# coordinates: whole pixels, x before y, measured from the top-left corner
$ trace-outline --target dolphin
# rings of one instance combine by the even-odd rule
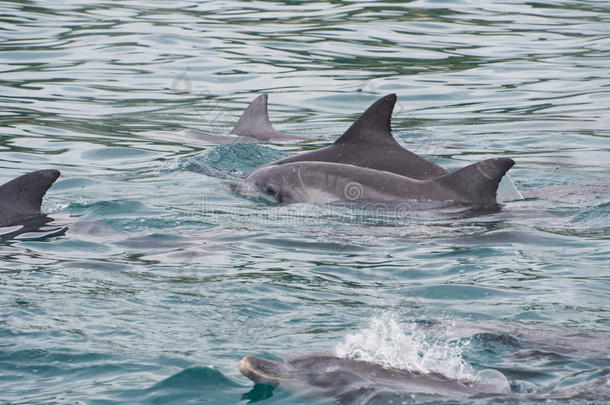
[[[475,163],[456,171],[429,180],[419,180],[384,171],[345,164],[304,161],[267,166],[257,169],[247,177],[245,185],[234,185],[233,190],[244,195],[251,191],[257,191],[270,201],[276,203],[290,203],[303,202],[326,203],[338,201],[393,201],[416,200],[450,201],[454,203],[496,205],[496,191],[503,176],[515,164],[511,158],[493,158]]]
[[[261,94],[252,101],[243,113],[229,134],[214,134],[203,131],[189,129],[182,131],[187,135],[203,141],[216,144],[237,143],[252,143],[289,140],[305,140],[309,138],[280,133],[274,129],[269,119],[268,112],[268,94]]]
[[[319,396],[331,397],[339,404],[393,403],[418,402],[434,403],[448,401],[474,401],[511,403],[534,402],[538,403],[553,401],[607,403],[610,399],[610,376],[606,374],[592,379],[565,387],[556,387],[552,389],[531,393],[512,392],[506,377],[496,370],[490,369],[486,376],[476,376],[471,379],[453,379],[436,372],[425,373],[384,366],[376,363],[355,359],[340,357],[332,353],[318,352],[309,352],[286,357],[282,362],[251,356],[244,357],[238,364],[238,370],[256,384],[261,384]]]
[[[43,197],[47,191],[60,175],[60,172],[56,170],[40,170],[25,174],[6,183],[0,187],[0,226],[5,226],[15,224],[36,216],[41,216],[41,206]]]
[[[332,144],[320,149],[306,152],[271,162],[270,165],[279,165],[300,161],[314,161],[346,164],[385,171],[420,180],[434,178],[448,173],[449,172],[432,162],[426,160],[402,147],[394,138],[391,131],[391,116],[398,97],[393,93],[383,97],[376,101]]]
[[[396,93],[391,93],[374,102],[333,144],[317,150],[305,152],[269,163],[269,165],[280,165],[288,163],[307,161],[313,161],[348,164],[361,167],[386,171],[418,180],[428,180],[450,173],[440,166],[402,147],[394,138],[391,131],[391,116],[397,100]],[[509,201],[523,198],[512,182],[509,176],[504,176],[498,195],[498,201]]]
[[[308,389],[319,395],[335,397],[339,403],[355,403],[356,398],[360,399],[359,403],[367,403],[362,398],[385,392],[415,394],[413,393],[439,395],[457,398],[465,398],[483,394],[497,394],[497,387],[472,381],[463,381],[449,378],[439,373],[423,373],[402,369],[386,367],[376,363],[339,357],[331,353],[317,352],[310,352],[287,357],[284,361],[275,361],[247,355],[238,364],[239,371],[255,383],[282,387],[292,390]]]

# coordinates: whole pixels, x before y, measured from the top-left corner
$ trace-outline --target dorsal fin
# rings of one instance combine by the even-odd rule
[[[334,144],[367,142],[385,140],[394,140],[391,131],[391,117],[397,98],[396,94],[392,93],[381,98],[373,103],[335,142]]]
[[[505,174],[515,163],[511,158],[495,158],[478,162],[456,171],[428,181],[435,182],[445,188],[451,189],[463,198],[458,202],[466,202],[490,204],[497,203],[496,198],[496,193],[500,182]]]
[[[28,217],[41,214],[40,210],[43,197],[47,191],[59,176],[60,172],[56,170],[41,170],[28,173],[0,186],[0,224],[9,224]]]
[[[267,106],[268,96],[267,94],[262,94],[253,100],[243,113],[234,127],[231,132],[233,134],[264,139],[268,138],[270,134],[274,134],[278,132],[271,125],[268,115],[268,110]]]

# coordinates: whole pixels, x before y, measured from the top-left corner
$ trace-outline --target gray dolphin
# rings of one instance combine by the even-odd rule
[[[292,390],[310,389],[315,394],[334,397],[341,403],[354,403],[355,399],[377,394],[384,391],[441,395],[462,398],[482,394],[498,393],[492,386],[471,381],[463,381],[452,379],[438,373],[422,373],[394,368],[387,368],[375,363],[339,357],[331,353],[311,352],[287,357],[284,361],[274,361],[252,356],[245,357],[238,363],[238,369],[242,374],[256,383],[283,387]]]
[[[60,175],[60,172],[56,170],[40,170],[25,174],[1,186],[0,187],[0,226],[6,226],[21,222],[29,218],[42,215],[40,210],[43,197],[47,191]]]
[[[386,171],[419,180],[434,178],[448,173],[449,172],[432,162],[426,160],[402,147],[394,138],[391,132],[391,117],[397,98],[396,94],[390,94],[381,98],[372,104],[333,144],[317,150],[305,152],[270,163],[270,165],[280,165],[300,161],[315,161],[347,164]]]
[[[269,119],[268,112],[268,94],[261,94],[252,101],[243,113],[234,127],[229,134],[214,134],[203,131],[189,129],[183,131],[186,135],[191,136],[200,140],[216,144],[237,143],[251,143],[288,140],[304,140],[308,138],[285,134],[279,132],[274,129]]]
[[[449,201],[457,203],[496,204],[496,191],[503,176],[515,164],[511,158],[496,158],[482,161],[453,172],[429,180],[419,180],[384,171],[345,164],[303,161],[262,167],[256,170],[247,177],[244,190],[240,185],[234,187],[234,191],[246,194],[251,190],[251,186],[269,200],[276,203],[287,203],[304,202],[325,203],[337,201],[386,201],[419,200]]]
[[[418,180],[426,180],[435,178],[450,173],[438,165],[419,156],[402,147],[394,138],[391,131],[391,117],[397,98],[396,94],[392,93],[381,98],[373,103],[333,144],[317,150],[305,152],[269,163],[269,165],[279,165],[296,162],[307,161],[314,161],[347,164],[390,172]],[[498,201],[509,201],[523,198],[508,175],[502,178],[503,187],[499,190]]]
[[[238,364],[239,371],[253,382],[320,396],[331,397],[339,404],[395,403],[416,402],[436,403],[447,400],[438,396],[443,396],[455,401],[473,400],[510,403],[559,401],[573,403],[592,401],[596,403],[607,403],[610,399],[610,379],[608,375],[602,375],[592,379],[566,387],[558,387],[548,390],[532,393],[513,393],[504,376],[492,373],[486,377],[464,380],[451,378],[436,372],[424,373],[388,367],[375,363],[353,359],[338,357],[332,353],[311,352],[289,356],[282,361],[275,361],[247,355]]]

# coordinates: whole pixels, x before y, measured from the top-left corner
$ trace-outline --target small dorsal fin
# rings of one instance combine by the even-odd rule
[[[429,181],[434,182],[444,187],[452,190],[462,198],[461,202],[466,202],[490,204],[497,203],[496,198],[496,193],[500,182],[505,174],[515,163],[511,158],[494,158],[475,163],[454,172],[450,173]]]
[[[396,94],[392,93],[381,98],[373,103],[335,142],[335,144],[369,142],[383,140],[394,140],[391,131],[391,117],[397,98]]]
[[[262,94],[253,100],[243,113],[230,133],[242,136],[246,136],[264,139],[268,138],[270,134],[274,134],[278,132],[271,125],[268,115],[268,110],[267,106],[268,96],[267,94]]]
[[[25,174],[1,186],[0,187],[0,224],[8,224],[32,216],[41,214],[40,210],[43,197],[47,191],[59,176],[60,172],[56,170],[40,170]]]

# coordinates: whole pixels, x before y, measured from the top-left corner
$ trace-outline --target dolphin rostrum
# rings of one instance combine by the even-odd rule
[[[496,203],[496,192],[501,179],[514,164],[511,158],[493,158],[475,163],[456,171],[429,180],[419,180],[384,171],[344,164],[304,161],[267,166],[257,169],[246,178],[246,188],[235,187],[234,191],[245,193],[252,186],[267,199],[276,203],[287,203],[304,202],[325,203],[337,201],[386,201],[419,200],[449,201],[457,203],[466,203],[490,205]]]
[[[356,399],[384,391],[440,395],[461,398],[482,394],[499,393],[493,391],[495,387],[485,384],[479,384],[475,381],[463,381],[449,378],[439,373],[424,373],[394,368],[387,368],[375,363],[339,357],[331,353],[317,352],[310,352],[287,357],[284,361],[274,361],[252,356],[244,357],[238,364],[239,371],[245,376],[256,383],[284,387],[290,390],[309,389],[315,394],[335,397],[339,403],[353,403]],[[361,400],[356,403],[366,403]]]
[[[1,186],[0,187],[0,226],[11,225],[27,219],[31,217],[42,215],[40,210],[43,197],[47,191],[59,176],[60,172],[56,170],[40,170],[25,174]]]
[[[214,134],[203,131],[189,129],[184,131],[184,133],[200,140],[217,144],[236,143],[251,143],[288,140],[304,140],[308,138],[280,133],[274,129],[269,119],[267,106],[268,98],[268,94],[261,94],[252,101],[243,113],[234,127],[229,134]]]

